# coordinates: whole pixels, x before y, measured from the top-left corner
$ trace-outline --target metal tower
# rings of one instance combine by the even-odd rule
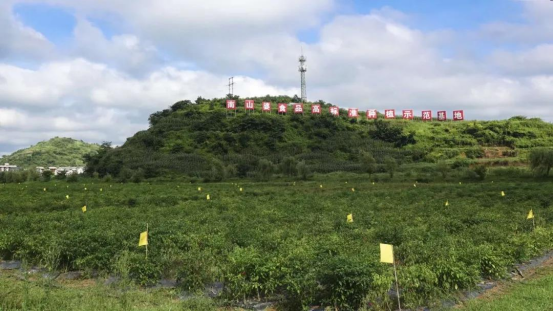
[[[307,101],[306,94],[306,86],[305,73],[307,70],[307,68],[305,64],[306,60],[306,59],[303,55],[303,50],[302,53],[300,57],[299,58],[300,65],[299,66],[299,71],[301,74],[301,99],[304,103],[305,102]]]

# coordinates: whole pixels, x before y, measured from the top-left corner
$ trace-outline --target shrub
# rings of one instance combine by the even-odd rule
[[[391,179],[392,178],[394,177],[394,174],[397,169],[398,165],[395,159],[391,157],[387,157],[385,160],[385,167],[386,173],[387,171]]]
[[[74,173],[70,175],[67,178],[67,182],[69,182],[73,183],[78,182],[79,178],[78,174]]]
[[[306,180],[310,177],[311,173],[311,171],[305,162],[306,161],[299,161],[297,165],[297,171],[299,176],[302,180]]]
[[[367,152],[364,152],[360,157],[362,169],[364,172],[369,174],[369,179],[372,174],[376,172],[377,167],[376,166],[376,161],[372,154]]]
[[[452,169],[464,168],[468,168],[470,165],[471,163],[472,162],[466,159],[460,158],[462,159],[456,159],[453,163],[451,167],[452,167]]]
[[[471,149],[467,149],[465,152],[466,157],[471,159],[480,158],[484,157],[485,153],[483,149],[481,148],[475,148]]]
[[[265,159],[261,159],[258,163],[256,170],[256,180],[261,181],[266,181],[270,180],[273,174],[274,170],[274,164],[270,161]]]
[[[439,161],[436,166],[436,170],[441,174],[443,179],[445,179],[446,178],[448,173],[449,173],[450,169],[447,163],[443,161]]]
[[[103,179],[104,182],[111,182],[112,180],[113,179],[111,174],[106,174]]]
[[[144,177],[144,171],[142,168],[138,168],[133,174],[131,178],[131,181],[135,183],[139,183],[143,181]]]
[[[553,150],[551,149],[539,148],[541,149],[536,149],[531,151],[529,158],[530,168],[537,174],[545,176],[548,176],[553,165]]]
[[[284,159],[280,165],[280,169],[283,174],[290,177],[292,176],[296,176],[297,174],[297,162],[295,158],[293,157],[288,157]]]
[[[50,170],[44,170],[42,173],[42,177],[43,181],[48,182],[46,181],[50,181],[53,174]]]
[[[99,174],[96,170],[94,173],[93,171],[92,177],[95,179],[99,179]]]
[[[63,170],[63,171],[58,172],[58,173],[55,177],[56,180],[64,180],[66,177],[66,173],[67,175],[66,171]]]
[[[120,182],[124,183],[129,181],[132,177],[133,176],[133,172],[130,168],[126,167],[123,167],[119,173],[118,178],[119,182]]]
[[[357,310],[361,308],[364,300],[371,288],[372,276],[375,268],[371,267],[364,258],[356,257],[351,257],[340,256],[327,258],[321,265],[318,279],[322,288],[320,292],[320,299],[323,304],[342,310]]]
[[[483,164],[480,164],[475,166],[473,172],[477,175],[480,180],[484,180],[486,177],[488,173],[488,168],[487,166]]]

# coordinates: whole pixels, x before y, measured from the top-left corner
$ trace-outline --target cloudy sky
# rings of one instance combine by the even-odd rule
[[[243,97],[270,94],[299,94],[298,56],[302,47],[307,59],[307,94],[309,100],[323,100],[345,107],[364,109],[414,109],[416,114],[425,109],[464,109],[466,119],[498,119],[521,115],[553,121],[553,2],[548,0],[494,0],[478,1],[456,0],[200,0],[0,0],[0,153],[4,154],[55,136],[71,137],[91,142],[111,141],[118,145],[137,131],[147,128],[147,115],[183,99],[222,97],[227,93],[228,76],[235,76],[235,93]]]

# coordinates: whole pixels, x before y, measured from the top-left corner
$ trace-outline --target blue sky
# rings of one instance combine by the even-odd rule
[[[344,108],[375,109],[413,109],[417,115],[422,110],[464,110],[467,119],[499,119],[521,114],[553,121],[553,39],[553,2],[546,0],[301,0],[243,0],[241,6],[231,5],[226,0],[180,1],[133,0],[131,5],[121,1],[95,0],[4,0],[0,5],[0,152],[6,153],[54,136],[67,136],[93,142],[112,141],[118,145],[137,131],[146,128],[149,114],[165,108],[178,100],[225,96],[228,77],[235,76],[235,92],[243,97],[270,94],[299,94],[297,59],[302,46],[308,61],[307,84],[308,100],[324,100]]]

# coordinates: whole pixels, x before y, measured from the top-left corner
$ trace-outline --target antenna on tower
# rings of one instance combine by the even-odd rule
[[[231,77],[230,76],[228,85],[229,91],[228,95],[229,94],[232,99],[233,96],[233,89],[234,85],[233,78],[235,77]]]
[[[307,101],[306,94],[306,84],[305,73],[307,70],[306,64],[305,66],[306,59],[303,54],[303,47],[301,47],[301,56],[299,57],[299,61],[300,65],[299,66],[299,70],[301,77],[301,98],[302,102],[306,102]]]

